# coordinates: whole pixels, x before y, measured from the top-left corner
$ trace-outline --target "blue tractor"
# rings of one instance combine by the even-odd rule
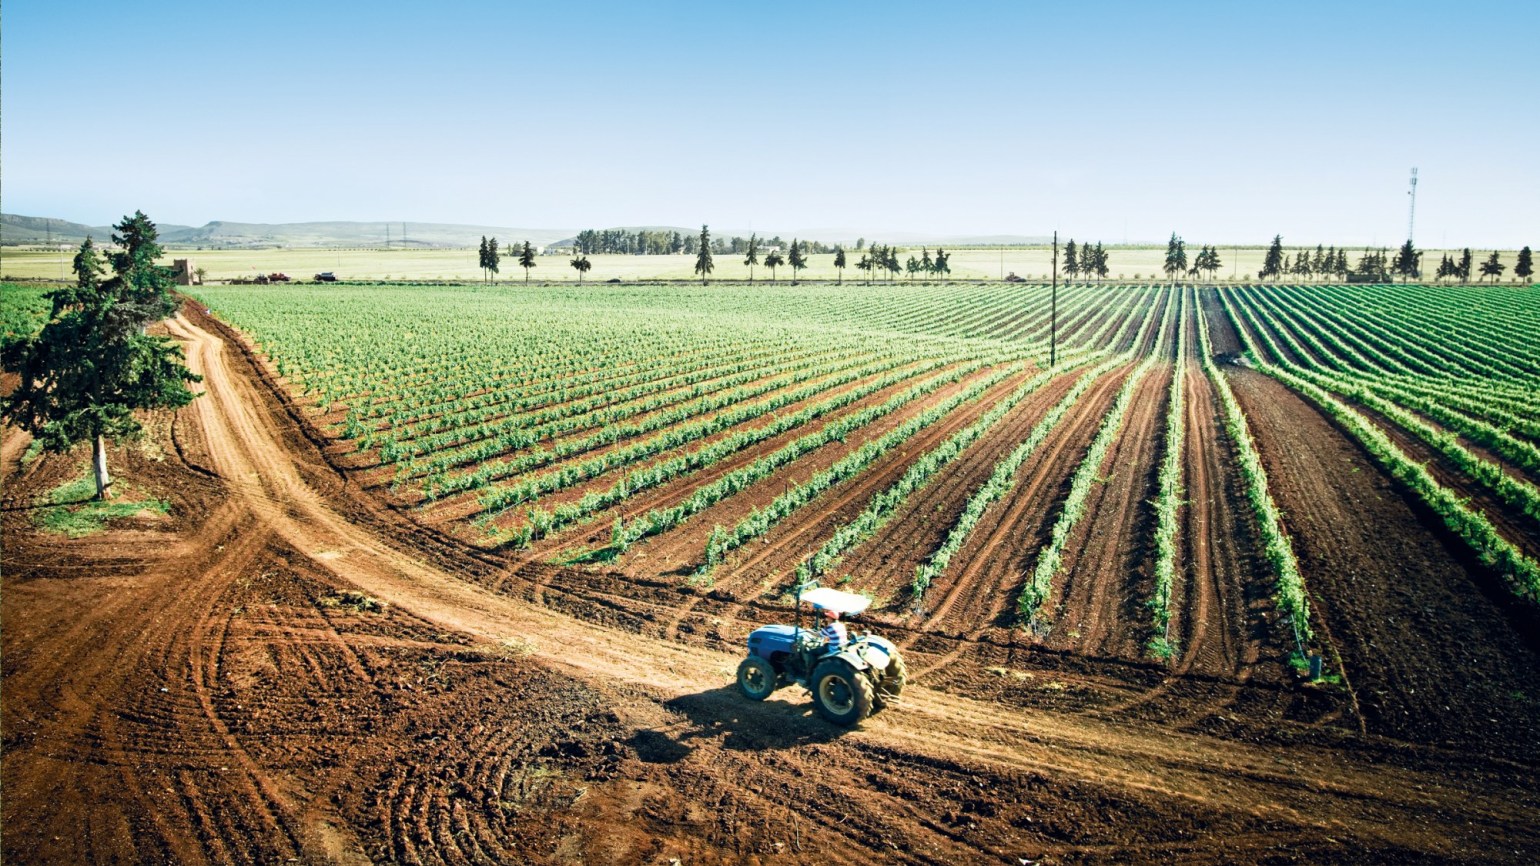
[[[783,686],[796,684],[810,691],[817,711],[828,722],[851,727],[897,700],[908,677],[900,651],[891,641],[868,633],[852,634],[846,647],[837,651],[826,646],[816,627],[803,627],[804,605],[810,605],[814,611],[832,610],[847,618],[865,611],[870,599],[828,587],[798,586],[795,625],[767,625],[754,630],[747,640],[748,654],[738,667],[737,680],[741,692],[751,700],[762,701]]]

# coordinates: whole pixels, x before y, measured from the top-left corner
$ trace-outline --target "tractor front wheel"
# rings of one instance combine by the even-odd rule
[[[811,689],[816,709],[827,721],[844,726],[853,726],[867,718],[873,710],[874,696],[871,682],[864,674],[855,670],[846,662],[836,657],[821,662],[815,669],[811,681]]]
[[[770,662],[758,656],[751,656],[745,658],[740,664],[737,671],[737,683],[742,693],[751,700],[762,701],[768,698],[775,690],[778,684],[778,676]]]

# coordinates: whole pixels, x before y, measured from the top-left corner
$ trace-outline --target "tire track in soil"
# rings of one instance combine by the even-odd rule
[[[1016,721],[992,705],[975,707],[967,701],[933,697],[919,687],[905,701],[905,716],[873,720],[873,738],[857,732],[847,738],[852,744],[868,741],[917,756],[945,754],[971,764],[981,758],[989,762],[1002,761],[1024,767],[1050,767],[1049,775],[1057,781],[1067,776],[1100,783],[1107,778],[1108,762],[1101,745],[1091,745],[1083,763],[1072,757],[1080,750],[1061,739],[1083,739],[1085,719],[1066,723],[1049,714]],[[698,691],[701,680],[697,672],[710,669],[712,664],[678,664],[693,653],[671,644],[638,644],[611,648],[607,639],[590,634],[590,627],[567,624],[553,632],[561,637],[561,659],[580,659],[592,669],[631,682],[654,682],[652,687],[700,696],[715,695],[721,690]],[[413,609],[428,612],[457,624],[461,629],[496,633],[507,626],[488,626],[478,621],[495,612],[502,613],[505,621],[544,626],[549,630],[565,621],[485,599],[463,587],[457,588],[440,580],[425,587],[410,581],[402,585],[375,573],[369,575],[376,591],[391,589],[391,595],[410,598]],[[1236,773],[1234,764],[1222,770],[1230,786],[1221,800],[1228,808],[1239,802],[1250,802],[1254,814],[1285,815],[1296,798],[1274,785],[1256,780],[1280,778],[1275,760],[1269,757],[1257,762],[1257,773]],[[1113,764],[1130,768],[1117,773],[1127,779],[1142,778],[1158,787],[1186,787],[1177,780],[1193,781],[1193,772],[1180,770],[1162,760],[1152,776],[1142,776],[1143,759],[1131,763],[1126,758]],[[730,692],[720,699],[708,698],[707,703],[723,703],[693,717],[697,725],[720,726],[722,721],[736,714],[752,713],[759,708],[745,706]],[[1149,730],[1137,730],[1116,739],[1121,748],[1148,749],[1161,754],[1171,753],[1174,743],[1152,743]],[[1312,766],[1311,772],[1327,777],[1364,780],[1357,770],[1343,777],[1338,761],[1328,760]],[[1201,769],[1214,755],[1205,738],[1192,740],[1198,747],[1192,767]],[[1461,798],[1459,805],[1483,809],[1506,809],[1508,800],[1480,801]],[[756,760],[756,769],[786,779],[777,769],[777,753],[771,753],[768,761]],[[779,726],[755,726],[733,729],[733,734],[762,736]],[[1225,749],[1226,757],[1244,765],[1250,746]],[[1402,779],[1382,785],[1383,792],[1407,790]],[[1357,844],[1366,848],[1395,844],[1385,835],[1380,842],[1362,841]],[[758,753],[731,749],[727,753],[712,751],[712,759],[725,754],[748,756]],[[1441,830],[1436,842],[1444,849],[1451,843],[1447,830]],[[1248,788],[1253,784],[1270,789],[1253,798]],[[967,734],[936,736],[941,731],[967,731]],[[1310,802],[1315,805],[1322,793],[1309,791]],[[454,597],[447,609],[439,594]],[[1253,780],[1236,790],[1234,780]],[[999,749],[982,746],[992,740],[999,742]],[[773,717],[775,707],[766,705],[765,712]],[[679,671],[692,671],[695,675],[683,675]],[[1115,730],[1094,725],[1100,731]]]
[[[889,862],[974,862],[1026,855],[1039,860],[1258,860],[1283,854],[1317,860],[1404,861],[1417,856],[1509,860],[1538,842],[1530,818],[1540,799],[1532,774],[1456,752],[1422,749],[1389,762],[1370,743],[1305,750],[1248,738],[1218,738],[1061,712],[1017,710],[912,686],[900,712],[883,714],[855,731],[833,731],[808,717],[805,701],[746,704],[727,683],[734,657],[666,642],[642,640],[478,590],[461,577],[483,578],[482,559],[466,550],[464,575],[435,564],[450,558],[437,540],[404,530],[391,539],[431,548],[399,550],[328,503],[305,482],[252,385],[229,369],[210,368],[205,388],[240,395],[228,419],[202,415],[218,458],[246,527],[276,537],[256,545],[265,554],[280,545],[320,577],[353,585],[467,641],[524,635],[539,642],[520,678],[497,686],[510,694],[538,679],[560,689],[588,688],[635,732],[617,780],[561,790],[551,809],[526,813],[542,833],[503,859],[493,847],[502,794],[465,781],[484,777],[474,756],[504,753],[504,737],[549,718],[533,704],[484,733],[471,726],[473,699],[452,714],[454,738],[436,743],[401,730],[355,758],[388,767],[378,791],[410,790],[411,814],[380,806],[370,791],[344,787],[340,816],[325,785],[297,815],[302,860],[342,860],[352,833],[382,834],[371,859],[448,861],[549,858],[555,843],[587,862],[630,862],[656,854],[710,861],[771,854],[777,838],[828,864],[869,863],[876,849]],[[139,823],[134,839],[104,834],[90,857],[73,834],[54,860],[207,860],[224,852],[257,860],[283,859],[283,847],[252,832],[250,815],[217,813],[241,790],[206,770],[180,789],[225,828],[200,836],[189,816],[164,835]],[[195,619],[230,615],[196,609],[210,597],[222,600],[232,574],[191,562],[179,576],[199,591],[169,596]],[[179,814],[137,766],[123,769],[117,798],[145,797],[143,823]],[[28,787],[14,785],[18,754],[7,748],[6,853],[17,857],[18,806],[40,802]],[[210,630],[201,646],[229,665],[232,637]],[[786,815],[821,822],[806,852]],[[165,603],[164,591],[131,595],[101,608]],[[283,789],[292,771],[257,761],[269,784]],[[254,740],[251,754],[282,755],[282,737]],[[141,616],[143,633],[158,641],[165,623]],[[197,709],[197,698],[181,688],[171,697]],[[828,779],[839,785],[840,810],[822,809],[835,797]],[[247,553],[225,546],[231,570]],[[211,335],[188,332],[199,345],[220,345]],[[227,833],[252,833],[237,845],[222,841]],[[169,653],[186,671],[193,655]],[[7,707],[19,698],[7,676]],[[307,678],[273,685],[304,689]],[[140,671],[136,676],[154,683],[164,676]],[[469,752],[443,752],[463,740]],[[1210,833],[1228,839],[1217,852]],[[388,510],[367,519],[389,523]]]

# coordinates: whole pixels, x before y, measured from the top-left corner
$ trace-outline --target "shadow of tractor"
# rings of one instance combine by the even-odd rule
[[[647,730],[637,732],[628,743],[642,760],[649,763],[675,763],[692,752],[691,740],[711,740],[727,750],[758,751],[790,748],[833,741],[850,730],[829,723],[817,716],[805,691],[797,686],[787,686],[762,703],[746,699],[735,685],[727,685],[665,701],[664,708],[687,717],[692,727],[673,738],[659,731]]]

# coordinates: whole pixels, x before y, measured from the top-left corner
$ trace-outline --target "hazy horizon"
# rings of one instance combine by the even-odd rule
[[[1395,247],[1406,238],[1408,170],[1418,166],[1417,246],[1515,248],[1540,242],[1540,170],[1528,152],[1537,131],[1530,58],[1540,5],[1481,1],[1457,9],[1428,3],[1291,4],[1279,11],[1227,3],[969,4],[943,12],[919,3],[784,4],[771,11],[712,3],[590,4],[578,19],[560,9],[458,1],[394,18],[358,2],[219,7],[176,0],[145,9],[99,2],[56,4],[19,0],[6,5],[3,133],[4,211],[103,226],[138,208],[160,223],[382,221],[563,228],[711,224],[736,233],[831,225],[868,238],[1051,234],[1119,243],[1156,243],[1175,231],[1194,244],[1328,243]]]

